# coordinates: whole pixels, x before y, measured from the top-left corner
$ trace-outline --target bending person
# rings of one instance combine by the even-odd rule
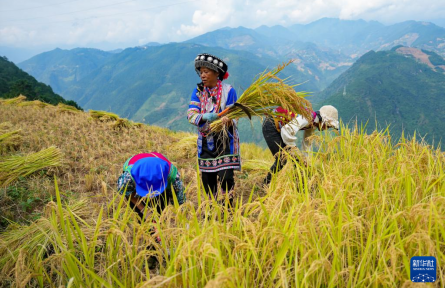
[[[129,158],[123,166],[123,171],[118,180],[117,190],[121,194],[125,193],[126,198],[130,201],[130,206],[136,211],[142,220],[146,206],[154,207],[160,214],[167,204],[173,201],[173,189],[179,204],[183,204],[186,200],[186,196],[184,193],[184,187],[177,168],[161,153],[153,152],[138,154]]]
[[[330,105],[325,106],[321,107],[319,111],[312,111],[312,120],[309,121],[300,115],[297,115],[280,107],[279,107],[274,111],[280,115],[272,117],[266,117],[263,123],[262,129],[265,140],[271,152],[274,156],[275,160],[269,172],[264,181],[265,184],[269,184],[273,173],[280,171],[287,161],[284,159],[280,159],[280,151],[286,147],[295,147],[297,138],[296,136],[297,132],[303,130],[304,132],[304,137],[302,143],[303,151],[307,152],[310,148],[307,138],[312,135],[316,128],[320,131],[332,128],[338,130],[339,126],[338,116],[338,112],[336,108]]]

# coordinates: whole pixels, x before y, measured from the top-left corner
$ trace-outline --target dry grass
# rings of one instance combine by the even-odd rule
[[[237,174],[237,203],[233,211],[203,200],[202,190],[197,184],[196,159],[191,155],[193,138],[190,134],[173,132],[157,127],[116,130],[106,123],[90,120],[86,113],[60,114],[54,110],[0,105],[0,122],[9,121],[24,132],[20,153],[26,154],[53,145],[61,149],[68,164],[55,171],[60,192],[51,180],[47,183],[40,177],[31,178],[27,181],[51,192],[54,202],[49,202],[39,220],[23,226],[12,224],[0,237],[0,280],[3,285],[56,287],[69,285],[76,287],[408,287],[412,284],[409,277],[409,259],[413,256],[426,255],[436,257],[438,262],[437,287],[443,287],[445,282],[445,158],[444,153],[416,140],[402,140],[394,147],[387,132],[376,132],[368,136],[358,129],[341,128],[340,136],[325,134],[314,137],[321,150],[312,156],[309,168],[291,166],[293,159],[274,179],[260,198],[253,185],[266,174],[266,163],[272,164],[271,153],[250,144],[242,144],[242,154],[251,170]],[[112,192],[123,162],[132,154],[156,150],[164,153],[178,166],[186,185],[189,202],[182,206],[170,205],[160,216],[153,212],[146,222],[140,223],[121,197]],[[150,255],[161,260],[158,269],[149,271],[147,264]],[[163,245],[156,245],[148,232],[154,225]],[[75,191],[76,197],[64,197],[65,191]],[[154,244],[153,251],[146,248]]]
[[[85,175],[93,176],[94,191],[99,191],[101,180],[108,184],[110,189],[114,188],[114,184],[126,159],[134,154],[155,150],[165,153],[164,148],[176,140],[168,130],[145,126],[128,130],[117,130],[108,123],[99,121],[91,121],[87,113],[82,112],[74,113],[59,113],[60,107],[51,106],[43,109],[35,109],[29,106],[23,107],[18,107],[14,105],[6,106],[0,105],[0,124],[8,121],[15,130],[21,130],[22,144],[18,151],[22,155],[36,152],[51,146],[57,146],[63,153],[65,165],[57,170],[55,174],[60,180],[60,186],[62,190],[67,190],[77,193],[85,193]],[[36,181],[36,186],[41,179],[30,179],[31,183]],[[54,188],[44,187],[53,192]]]

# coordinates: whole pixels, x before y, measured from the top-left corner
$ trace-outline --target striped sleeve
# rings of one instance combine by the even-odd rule
[[[196,126],[198,126],[202,116],[200,108],[200,100],[198,96],[197,95],[198,91],[196,87],[191,95],[191,99],[189,104],[189,108],[187,112],[187,118],[190,123]]]

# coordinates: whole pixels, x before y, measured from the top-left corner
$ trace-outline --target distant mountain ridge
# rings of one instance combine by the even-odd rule
[[[373,131],[376,119],[381,128],[390,123],[395,138],[403,132],[412,136],[415,131],[431,143],[437,144],[441,139],[445,139],[445,99],[444,95],[445,87],[445,72],[444,59],[433,52],[426,53],[419,49],[407,47],[396,47],[389,51],[369,52],[364,55],[319,95],[320,105],[329,104],[336,106],[343,121],[348,122],[352,120],[364,123],[368,121],[368,131]]]
[[[113,52],[106,52],[101,50],[89,48],[77,48],[69,50],[65,50],[57,48],[57,49],[40,54],[30,59],[18,64],[20,68],[32,75],[38,80],[49,85],[58,93],[64,94],[62,93],[73,84],[77,82],[96,69],[103,65],[108,58],[117,54]]]
[[[70,50],[57,49],[36,56],[18,65],[38,79],[54,87],[55,91],[89,109],[112,111],[130,119],[175,129],[188,130],[192,127],[185,121],[185,114],[192,87],[200,79],[194,74],[193,60],[196,54],[204,52],[214,53],[228,61],[231,76],[228,82],[234,85],[240,95],[257,73],[291,59],[295,60],[285,71],[285,76],[292,76],[293,83],[306,83],[298,89],[317,93],[309,99],[314,103],[319,103],[338,93],[336,84],[349,80],[376,94],[375,87],[368,87],[368,82],[363,80],[364,74],[357,78],[353,71],[363,71],[351,65],[362,55],[370,50],[392,50],[387,59],[393,60],[393,54],[409,59],[420,65],[429,65],[431,72],[439,73],[442,69],[445,46],[445,29],[431,23],[410,21],[387,26],[375,21],[330,19],[324,18],[305,25],[261,27],[253,29],[243,27],[233,28],[227,27],[209,32],[184,42],[167,44],[152,43],[122,50],[106,52],[94,49],[81,48]],[[373,71],[383,69],[383,57],[375,57],[376,63],[368,72],[378,78]],[[428,77],[411,80],[427,92]],[[352,91],[349,84],[339,88]],[[340,108],[350,104],[337,101]],[[385,94],[386,86],[378,92]],[[402,104],[407,99],[397,98]],[[368,53],[364,60],[370,57]]]
[[[230,76],[226,82],[232,85],[239,95],[251,84],[255,76],[267,69],[274,67],[281,62],[271,57],[259,57],[248,52],[244,51],[227,50],[219,47],[205,47],[196,44],[176,43],[152,47],[130,48],[112,56],[99,68],[95,70],[79,81],[72,84],[70,88],[64,91],[64,96],[77,102],[86,109],[105,110],[117,113],[123,117],[140,122],[148,123],[178,130],[194,130],[194,127],[187,122],[186,114],[193,89],[200,80],[195,71],[193,61],[198,54],[204,51],[219,56],[228,63]],[[290,66],[283,72],[282,77],[292,76],[291,83],[302,83],[309,79],[305,73],[298,70],[296,66]],[[250,141],[261,141],[262,135],[258,132],[252,132],[249,123],[239,124],[244,126]],[[316,87],[313,83],[308,82],[297,88],[301,90],[313,91]]]
[[[242,27],[232,28],[227,27],[210,32],[204,34],[189,40],[185,43],[193,43],[211,47],[220,47],[228,49],[248,51],[260,57],[269,56],[284,62],[294,58],[294,64],[298,70],[309,75],[313,82],[317,84],[317,91],[323,89],[350,66],[352,65],[353,59],[340,52],[327,48],[320,48],[316,44],[299,40],[291,31],[284,27],[280,26],[276,26],[272,27],[262,26],[256,29]]]
[[[388,50],[397,45],[401,45],[429,50],[445,56],[445,28],[441,27],[429,22],[407,21],[387,26],[375,21],[353,20],[343,20],[332,18],[323,18],[314,22],[305,25],[297,24],[287,28],[295,34],[297,39],[312,42],[322,47],[326,46],[332,49],[337,49],[350,56],[355,57],[365,53],[370,50]]]

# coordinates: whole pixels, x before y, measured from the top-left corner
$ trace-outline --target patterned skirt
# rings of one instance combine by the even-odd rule
[[[225,136],[223,132],[211,133],[205,137],[200,134],[198,138],[198,161],[200,172],[216,172],[229,169],[241,170],[241,162],[239,144],[239,138],[237,129],[232,126],[228,130],[228,132]]]

